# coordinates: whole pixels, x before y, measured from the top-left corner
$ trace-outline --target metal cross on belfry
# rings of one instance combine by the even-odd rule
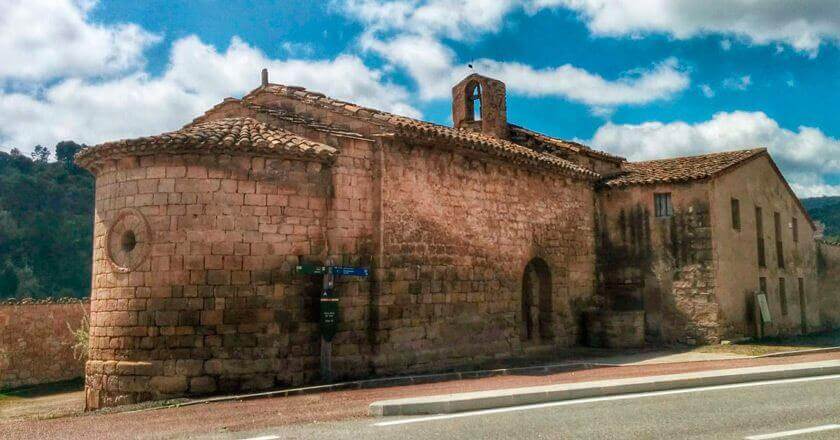
[[[337,331],[339,310],[339,298],[335,295],[334,286],[334,279],[336,275],[345,276],[369,276],[368,268],[341,266],[331,266],[329,260],[326,266],[300,265],[296,267],[296,273],[310,275],[323,275],[322,290],[319,297],[320,311],[319,327],[321,335],[320,366],[321,378],[326,382],[332,382],[331,355],[331,342]]]

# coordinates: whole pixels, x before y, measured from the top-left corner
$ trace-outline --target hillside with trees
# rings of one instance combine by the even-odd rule
[[[8,153],[0,151],[0,298],[84,297],[89,295],[92,258],[91,253],[93,202],[93,175],[73,164],[73,156],[82,146],[68,140],[55,145],[55,161],[50,160],[53,152],[39,145],[29,157],[14,148]]]
[[[826,197],[808,198],[802,199],[803,204],[814,220],[822,223],[825,227],[825,237],[831,240],[840,240],[840,196]]]

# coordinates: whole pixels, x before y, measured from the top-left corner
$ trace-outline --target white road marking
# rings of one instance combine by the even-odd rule
[[[768,434],[756,435],[745,437],[746,440],[762,440],[779,438],[817,432],[840,429],[840,425],[834,424],[829,424],[815,427],[796,430],[786,431]]]
[[[241,440],[273,440],[280,439],[280,437],[275,435],[269,435],[267,436],[256,437],[244,439]]]
[[[678,394],[750,387],[769,385],[840,379],[840,374],[834,375],[765,381],[682,389],[673,390],[628,394],[543,403],[473,411],[459,413],[420,417],[375,423],[371,426],[384,427],[389,426],[477,416],[509,412],[515,412],[559,406],[564,406],[605,401],[634,399],[639,398]]]

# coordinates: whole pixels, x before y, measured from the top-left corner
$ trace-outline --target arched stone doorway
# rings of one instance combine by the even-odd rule
[[[552,340],[553,335],[552,327],[553,313],[553,303],[552,298],[551,275],[548,264],[542,258],[533,258],[526,266],[523,273],[521,297],[521,340],[528,341]]]

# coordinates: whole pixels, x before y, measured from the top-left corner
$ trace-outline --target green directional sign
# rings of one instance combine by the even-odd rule
[[[298,273],[309,275],[321,275],[327,273],[327,267],[322,266],[318,266],[308,264],[304,265],[299,265],[295,267]]]

